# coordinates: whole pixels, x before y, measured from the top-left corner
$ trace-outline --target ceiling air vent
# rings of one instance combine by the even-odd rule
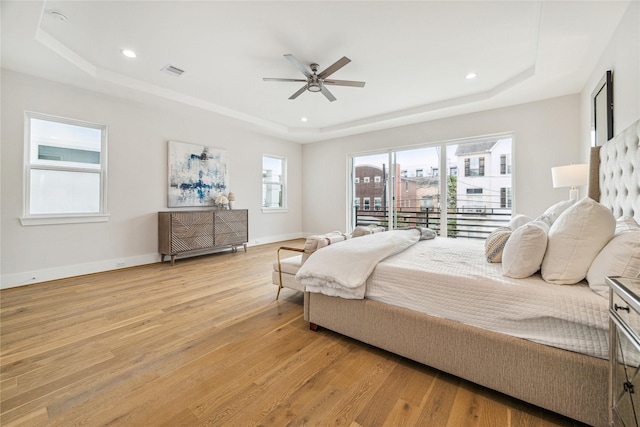
[[[164,72],[175,77],[177,77],[181,76],[184,72],[184,70],[183,70],[171,65],[167,65],[160,70]]]

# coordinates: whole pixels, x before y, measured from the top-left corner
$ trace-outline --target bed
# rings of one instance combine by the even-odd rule
[[[378,263],[366,280],[366,292],[363,299],[342,298],[317,292],[304,292],[304,316],[312,328],[323,327],[403,356],[530,403],[594,426],[608,426],[608,299],[590,289],[586,281],[570,286],[550,284],[535,276],[525,279],[503,279],[496,264],[477,265],[472,263],[462,272],[456,272],[455,263],[447,263],[445,254],[439,261],[450,270],[441,272],[441,277],[430,276],[430,286],[419,287],[418,295],[412,293],[423,278],[420,265],[415,260],[427,246],[441,244],[434,241],[419,241],[405,250]],[[631,217],[640,224],[640,152],[639,148],[640,120],[605,144],[592,150],[589,196],[613,213],[612,218]],[[303,289],[294,275],[301,270],[299,259],[294,258],[281,263],[282,279],[286,286]],[[453,296],[438,301],[439,287],[448,286],[446,274],[466,276],[468,293],[462,288],[453,292]],[[529,306],[524,316],[510,298],[521,295],[524,302],[533,302],[538,296],[526,292],[535,286],[542,288],[541,298],[549,299]],[[401,290],[411,301],[421,298],[436,300],[433,308],[424,310],[393,299]],[[482,290],[486,274],[493,275],[501,289],[498,294],[504,298],[483,299],[489,291]],[[569,339],[556,342],[556,319],[550,323],[547,319],[554,316],[569,325],[571,331]],[[464,253],[466,258],[481,250],[458,240],[452,250]],[[543,312],[551,304],[567,315],[548,314]],[[455,314],[465,306],[467,315],[461,321]],[[578,312],[585,312],[588,320],[577,322]],[[511,318],[500,318],[503,312],[514,311]],[[512,323],[521,321],[525,328],[512,328]],[[436,250],[442,254],[451,248],[447,246]],[[475,302],[477,310],[467,308]],[[281,278],[274,273],[274,283]],[[489,306],[489,310],[482,310],[482,304]],[[474,274],[480,269],[485,276]],[[470,313],[475,319],[468,319]]]

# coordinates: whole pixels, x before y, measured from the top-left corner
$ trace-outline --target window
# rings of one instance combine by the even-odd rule
[[[407,170],[405,169],[406,170],[401,170],[401,176],[402,178],[406,178],[407,176]]]
[[[474,157],[470,158],[465,158],[465,176],[484,176],[484,157]]]
[[[505,174],[511,174],[511,155],[509,154],[504,154],[500,156],[500,174],[504,175]]]
[[[423,177],[423,169],[416,169],[416,177]]]
[[[374,178],[374,182],[376,183],[380,183],[381,181],[381,176],[375,176]]]
[[[439,175],[439,168],[436,168],[432,167],[431,170],[431,176],[434,177],[438,177]]]
[[[355,177],[354,179],[354,183],[360,183],[360,179],[359,177]]]
[[[467,188],[466,190],[466,194],[483,194],[483,189],[481,188]]]
[[[363,181],[365,182],[363,183],[369,183],[370,181],[370,177],[364,177]]]
[[[286,209],[286,158],[267,155],[263,155],[263,168],[262,175],[263,179],[262,188],[262,203],[263,211],[267,210],[281,210]]]
[[[512,204],[512,199],[511,188],[509,187],[502,187],[500,190],[500,207],[503,208],[511,208]]]
[[[374,200],[374,210],[376,211],[380,211],[381,209],[381,205],[382,201],[381,197],[375,197]]]
[[[20,222],[24,225],[107,221],[106,174],[106,152],[107,142],[105,125],[27,112],[25,116],[25,182],[24,215]]]
[[[354,201],[354,205],[356,209],[359,209],[360,207],[360,198],[355,198]]]
[[[363,203],[364,205],[363,210],[368,211],[370,210],[370,199],[369,197],[365,197],[364,199],[363,197]]]

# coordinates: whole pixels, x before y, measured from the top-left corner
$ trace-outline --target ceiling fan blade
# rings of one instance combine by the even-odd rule
[[[309,70],[304,66],[291,54],[285,54],[284,56],[288,59],[290,63],[291,63],[303,73],[307,78],[311,77],[311,74]]]
[[[284,82],[307,82],[307,80],[301,79],[296,79],[278,78],[263,78],[263,81],[267,81]]]
[[[349,63],[351,60],[345,56],[340,59],[326,69],[320,73],[318,75],[319,78],[323,79],[334,73]]]
[[[322,86],[321,93],[331,102],[336,101],[336,99],[334,95],[324,86]]]
[[[306,85],[304,86],[288,98],[292,100],[295,99],[301,94],[306,91],[307,87]]]
[[[356,81],[338,80],[330,79],[332,80],[325,80],[322,82],[326,85],[348,86],[355,87],[363,87],[365,86],[365,82]]]

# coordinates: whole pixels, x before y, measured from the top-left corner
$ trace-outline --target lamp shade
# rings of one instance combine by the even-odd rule
[[[575,164],[573,165],[561,166],[552,168],[552,180],[554,188],[584,186],[588,183],[588,164]]]

